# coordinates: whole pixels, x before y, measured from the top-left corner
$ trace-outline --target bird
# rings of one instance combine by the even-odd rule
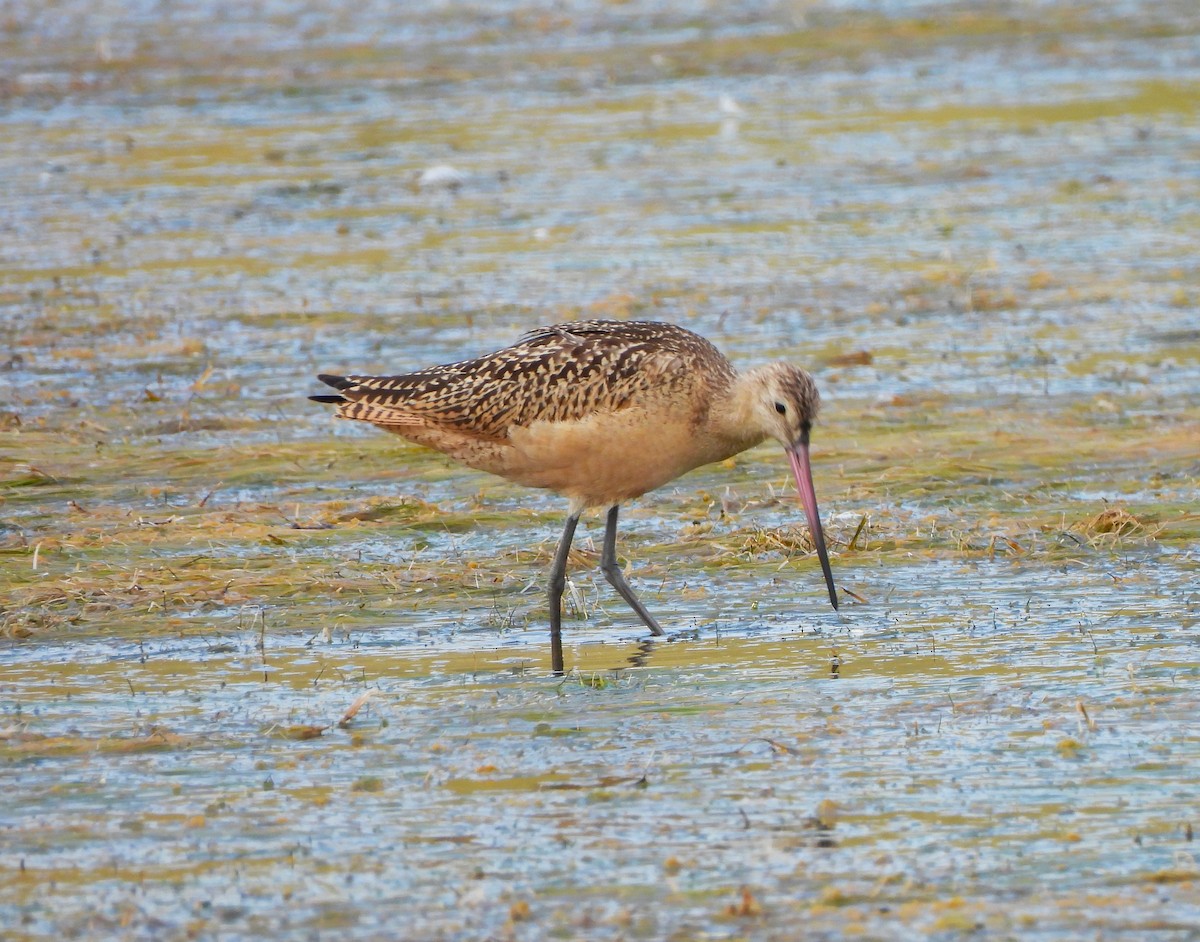
[[[581,515],[590,508],[607,511],[600,569],[606,579],[655,637],[666,634],[627,582],[616,557],[616,539],[620,506],[698,467],[732,457],[771,438],[781,443],[790,463],[833,608],[839,607],[816,499],[809,457],[810,434],[821,402],[812,374],[788,362],[773,362],[739,373],[711,341],[681,326],[663,322],[594,319],[541,327],[524,334],[516,343],[486,355],[391,376],[318,374],[318,379],[338,393],[309,396],[313,401],[336,405],[338,418],[365,422],[445,454],[463,464],[529,487],[552,490],[569,501],[568,515],[550,568],[548,592],[553,674],[564,674],[561,625],[568,556]]]

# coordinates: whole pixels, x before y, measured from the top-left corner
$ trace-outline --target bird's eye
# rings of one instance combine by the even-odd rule
[[[780,402],[776,402],[774,405],[775,410],[778,414],[783,415],[787,415],[787,409],[786,405]]]

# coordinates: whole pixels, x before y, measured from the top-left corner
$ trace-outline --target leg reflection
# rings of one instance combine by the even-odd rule
[[[655,637],[640,640],[637,644],[635,653],[631,654],[626,660],[629,665],[635,667],[639,667],[646,666],[654,650],[661,644],[661,640]]]

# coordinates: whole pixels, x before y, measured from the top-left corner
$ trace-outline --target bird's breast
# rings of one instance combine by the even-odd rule
[[[566,496],[579,506],[609,506],[644,494],[701,465],[724,459],[739,450],[713,439],[704,428],[685,416],[666,416],[638,409],[629,409],[568,421],[543,421],[511,429],[503,460],[507,466],[496,473],[527,486],[551,489]]]

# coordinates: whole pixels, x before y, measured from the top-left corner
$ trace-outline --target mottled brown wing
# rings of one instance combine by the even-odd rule
[[[340,404],[338,415],[397,429],[431,427],[452,429],[480,438],[503,440],[512,426],[527,426],[538,421],[567,421],[597,413],[618,411],[694,376],[697,369],[732,370],[723,356],[706,340],[682,328],[650,322],[585,321],[541,328],[526,335],[516,344],[486,356],[396,376],[320,377],[339,390],[346,401]]]

